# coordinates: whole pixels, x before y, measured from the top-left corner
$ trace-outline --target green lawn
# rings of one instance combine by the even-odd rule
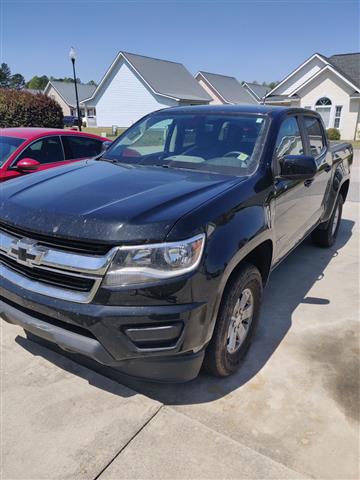
[[[112,135],[112,131],[111,127],[82,127],[82,131],[102,136],[104,132],[105,134],[106,132],[106,137],[110,139],[111,140],[113,140],[117,137]],[[127,129],[123,128],[118,128],[118,135],[119,135],[124,131]]]
[[[360,140],[352,140],[348,142],[351,143],[354,149],[355,148],[360,149]]]

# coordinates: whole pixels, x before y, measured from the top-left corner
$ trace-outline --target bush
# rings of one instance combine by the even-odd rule
[[[336,140],[336,141],[340,140],[341,136],[340,135],[340,131],[338,129],[334,128],[331,128],[327,129],[327,135],[329,140]]]
[[[62,110],[59,104],[54,100],[43,94],[33,94],[29,92],[7,89],[0,89],[0,128],[19,127],[35,127],[58,128],[63,128],[64,124]]]

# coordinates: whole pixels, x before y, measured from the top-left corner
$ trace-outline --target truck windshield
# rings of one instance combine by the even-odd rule
[[[10,156],[25,140],[20,138],[3,136],[4,135],[0,135],[0,167],[8,160]]]
[[[151,115],[128,129],[109,149],[102,158],[129,164],[154,165],[171,168],[183,168],[230,175],[247,176],[256,170],[259,159],[260,148],[265,131],[266,117],[262,115],[242,114],[233,115],[227,114],[198,115],[165,113]]]

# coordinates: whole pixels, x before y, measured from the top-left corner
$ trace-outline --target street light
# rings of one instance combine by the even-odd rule
[[[76,53],[74,48],[72,46],[69,53],[69,54],[73,67],[73,72],[75,89],[76,101],[78,120],[78,126],[80,132],[81,130],[81,125],[82,123],[80,111],[78,96],[77,83],[75,68]]]

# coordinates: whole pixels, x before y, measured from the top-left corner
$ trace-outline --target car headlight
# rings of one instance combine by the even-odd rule
[[[171,278],[182,275],[196,269],[200,262],[205,242],[205,235],[201,234],[186,240],[159,244],[153,244],[137,246],[128,246],[120,247],[115,256],[104,278],[103,285],[108,286],[120,286],[139,285],[151,283],[164,279]]]

